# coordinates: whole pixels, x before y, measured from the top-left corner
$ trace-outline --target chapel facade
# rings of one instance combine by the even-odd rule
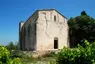
[[[19,25],[19,35],[20,49],[23,50],[28,51],[28,50],[32,51],[43,50],[47,50],[62,49],[65,45],[65,47],[69,47],[68,28],[69,30],[66,17],[64,16],[56,10],[54,9],[45,9],[43,10],[38,10],[31,16],[30,17],[26,22],[20,22]]]

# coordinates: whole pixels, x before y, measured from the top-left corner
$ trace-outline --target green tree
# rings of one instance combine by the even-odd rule
[[[13,42],[10,42],[7,46],[6,44],[7,49],[11,51],[14,50],[16,50],[16,44],[15,46]]]
[[[83,11],[82,10],[81,15],[87,15],[85,11]]]
[[[80,16],[77,16],[74,18],[71,17],[68,22],[69,28],[70,42],[71,46],[76,46],[79,42],[79,44],[83,43],[81,41],[85,39],[91,42],[92,40],[92,42],[95,41],[95,22],[94,18],[93,18],[88,15],[87,14],[85,11],[82,11]],[[76,42],[77,42],[77,43],[76,44]]]
[[[10,43],[6,45],[6,48],[11,52],[15,51],[19,51],[19,43],[17,41],[15,44],[12,42],[8,42]]]

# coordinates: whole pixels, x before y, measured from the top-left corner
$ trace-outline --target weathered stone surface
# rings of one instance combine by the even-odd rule
[[[36,50],[34,51],[43,50],[53,50],[55,46],[57,50],[58,49],[64,48],[62,47],[64,46],[69,47],[68,36],[68,28],[67,19],[65,17],[55,10],[51,9],[53,10],[39,10],[34,13],[24,24],[22,27],[22,30],[20,34],[21,38],[22,39],[20,39],[22,44],[21,46],[22,50]],[[56,46],[55,44],[56,42]],[[22,36],[23,35],[25,36]]]

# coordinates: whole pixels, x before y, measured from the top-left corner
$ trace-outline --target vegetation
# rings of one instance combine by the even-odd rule
[[[56,54],[52,52],[50,53],[48,53],[37,57],[27,56],[29,55],[24,55],[21,59],[22,64],[28,64],[26,63],[31,64],[31,63],[36,64],[56,64]],[[32,55],[33,55],[33,54],[32,53]]]
[[[8,46],[7,44],[6,47],[9,51],[15,50],[18,50],[19,46],[19,43],[15,44],[13,42],[9,42]]]
[[[72,48],[72,49],[64,47],[61,51],[61,52],[58,53],[57,59],[57,63],[60,64],[64,64],[62,63],[67,64],[95,64],[95,43],[91,44],[90,45],[90,41],[89,43],[86,39],[83,46],[79,45],[78,46],[77,48]]]
[[[84,44],[80,45],[79,45],[75,48],[67,48],[65,47],[62,49],[61,50],[57,55],[53,53],[40,57],[36,58],[30,57],[23,54],[21,54],[21,57],[12,57],[10,53],[4,46],[0,46],[0,64],[22,64],[20,63],[25,64],[29,63],[38,64],[42,64],[40,63],[44,64],[44,63],[48,64],[46,63],[51,64],[64,64],[62,63],[67,64],[94,64],[95,62],[95,43],[90,44],[90,41],[89,43],[86,39],[84,42]],[[19,52],[14,52],[17,53]],[[17,55],[19,55],[18,53]]]
[[[10,53],[5,47],[0,45],[0,64],[21,64],[20,59],[18,58],[14,58],[13,60],[10,56]]]
[[[94,42],[95,40],[95,19],[91,17],[88,15],[87,14],[84,10],[83,13],[82,11],[80,16],[76,16],[75,18],[71,17],[68,22],[69,28],[69,29],[70,43],[72,47],[78,46],[76,45],[78,44],[82,44],[83,42],[81,41],[85,39],[88,40],[90,42]]]

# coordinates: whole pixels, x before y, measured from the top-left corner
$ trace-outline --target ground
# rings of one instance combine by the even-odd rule
[[[56,56],[56,53],[52,51],[52,52],[50,51],[50,52],[48,51],[48,53],[47,52],[41,52],[41,53],[39,52],[37,53],[38,56],[34,57],[33,55],[36,54],[36,52],[33,53],[32,51],[30,52],[30,51],[24,51],[23,53],[22,51],[15,51],[11,55],[13,55],[14,57],[19,57],[21,59],[22,64],[55,64],[56,61],[56,58],[57,56]],[[41,53],[45,53],[42,55]],[[38,55],[40,53],[41,55]]]
[[[44,57],[35,59],[30,58],[32,59],[26,58],[28,59],[23,58],[22,60],[22,64],[54,64],[56,61],[56,57]]]

